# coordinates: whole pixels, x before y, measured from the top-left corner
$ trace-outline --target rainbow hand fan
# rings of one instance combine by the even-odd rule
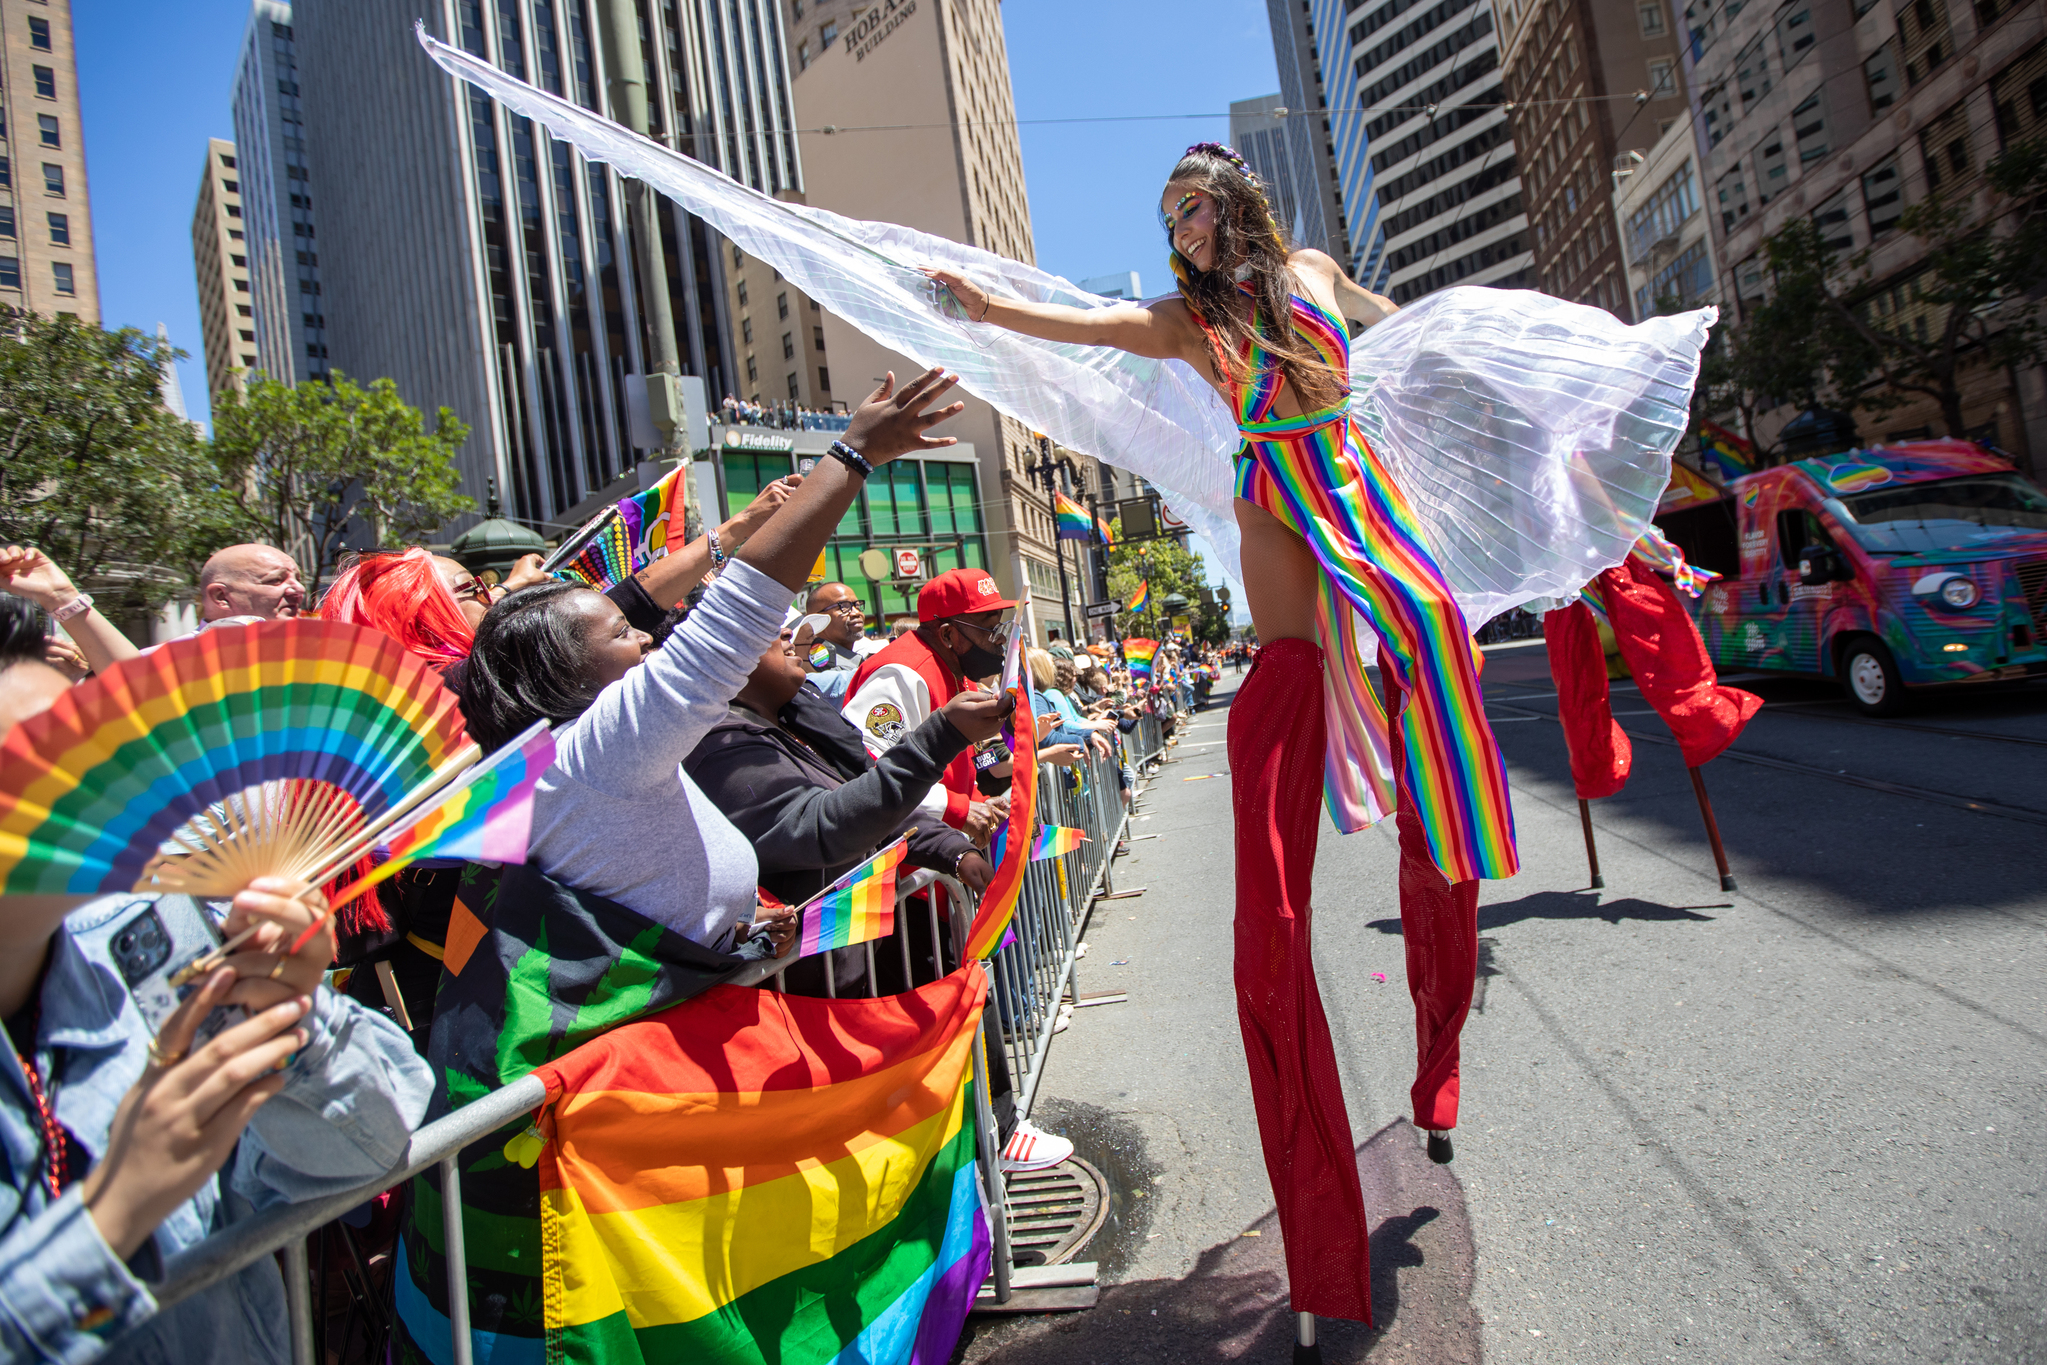
[[[476,759],[455,700],[429,665],[381,633],[338,622],[303,619],[212,629],[124,662],[69,690],[51,709],[12,728],[0,743],[0,894],[93,894],[136,890],[227,897],[262,875],[320,881],[364,849],[368,835],[449,782]]]

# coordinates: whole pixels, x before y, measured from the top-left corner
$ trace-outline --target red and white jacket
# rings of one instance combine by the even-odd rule
[[[862,662],[849,685],[842,715],[860,731],[869,756],[877,756],[919,725],[965,686],[964,680],[935,655],[915,631],[902,636]],[[972,801],[978,799],[971,747],[957,756],[917,808],[921,816],[940,819],[953,828],[962,828]]]

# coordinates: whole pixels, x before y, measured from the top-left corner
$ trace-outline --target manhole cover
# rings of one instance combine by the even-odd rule
[[[1100,1228],[1108,1212],[1107,1186],[1099,1170],[1077,1156],[1045,1170],[1010,1174],[1007,1180],[1007,1200],[1013,1265],[1057,1265],[1073,1258]]]

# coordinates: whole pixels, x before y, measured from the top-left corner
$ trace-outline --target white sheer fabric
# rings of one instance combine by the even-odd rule
[[[1473,629],[1506,608],[1537,599],[1569,596],[1603,568],[1619,564],[1642,532],[1669,477],[1669,455],[1684,428],[1700,350],[1717,313],[1711,308],[1628,327],[1603,311],[1529,292],[1457,287],[1427,295],[1353,342],[1353,408],[1415,507],[1436,556]],[[1171,507],[1210,542],[1231,577],[1241,582],[1233,501],[1234,419],[1220,396],[1184,362],[1148,360],[1106,348],[1045,341],[966,321],[948,292],[936,290],[916,267],[951,268],[999,295],[1086,307],[1110,304],[1038,269],[930,234],[779,201],[434,39],[420,28],[419,39],[435,62],[584,153],[654,187],[775,268],[823,307],[922,366],[943,365],[972,393],[1062,445],[1134,472],[1166,491]]]

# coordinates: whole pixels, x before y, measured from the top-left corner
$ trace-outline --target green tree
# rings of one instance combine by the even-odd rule
[[[133,328],[110,331],[71,319],[0,308],[0,541],[34,545],[49,555],[82,586],[111,599],[104,605],[154,609],[176,593],[210,549],[232,534],[237,519],[205,442],[192,425],[162,406],[163,370],[184,354]]]
[[[1199,590],[1206,585],[1205,569],[1199,557],[1186,547],[1184,540],[1162,539],[1133,544],[1119,543],[1109,552],[1108,588],[1110,599],[1120,604],[1115,620],[1118,636],[1161,632],[1167,628],[1162,605],[1164,597],[1177,592],[1191,601],[1190,613],[1199,613]],[[1149,610],[1140,618],[1122,609],[1136,591],[1140,581],[1149,581],[1151,593]],[[1110,523],[1120,533],[1120,522]]]
[[[224,393],[215,410],[215,450],[243,511],[269,541],[297,557],[310,595],[317,591],[325,568],[335,560],[343,534],[352,518],[366,522],[373,544],[394,545],[418,538],[476,505],[457,491],[461,479],[453,459],[469,430],[448,407],[439,408],[433,430],[427,430],[418,411],[405,403],[388,377],[362,388],[336,370],[330,383],[286,384],[264,378],[252,378],[245,394]]]
[[[1758,341],[1797,358],[1816,350],[1834,403],[1883,413],[1921,397],[1936,401],[1950,436],[1963,432],[1962,389],[1970,368],[2032,365],[2047,359],[2047,335],[2034,294],[2047,277],[2047,140],[2016,143],[1986,167],[1987,196],[1960,185],[1928,194],[1904,210],[1898,226],[1927,249],[1908,277],[1876,280],[1872,272],[1873,247],[1839,258],[1810,218],[1797,218],[1767,240],[1773,295],[1757,316],[1770,318]],[[1751,393],[1810,402],[1819,394],[1752,386]]]

